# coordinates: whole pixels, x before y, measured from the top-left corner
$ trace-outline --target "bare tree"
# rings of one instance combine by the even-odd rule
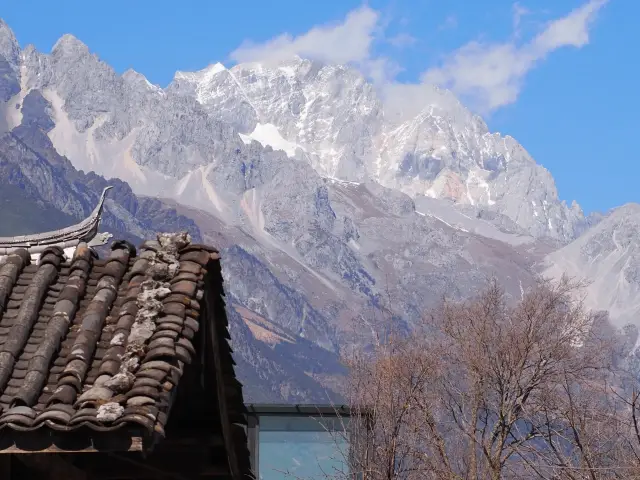
[[[441,460],[448,460],[435,454],[432,436],[437,431],[431,431],[426,423],[430,422],[424,415],[430,404],[430,384],[440,367],[440,360],[434,354],[425,354],[420,343],[404,338],[390,337],[371,354],[354,356],[349,364],[354,373],[350,393],[353,414],[348,431],[352,447],[350,461],[353,471],[363,472],[363,477],[369,479],[411,479],[426,478],[431,473],[442,472]]]
[[[638,395],[633,404],[621,393],[613,371],[612,340],[595,327],[596,317],[585,310],[578,296],[581,286],[565,278],[558,282],[541,281],[513,306],[495,280],[491,281],[476,299],[463,303],[445,302],[408,335],[386,334],[378,337],[372,350],[356,352],[348,360],[352,373],[348,397],[356,417],[350,424],[351,449],[348,460],[351,473],[365,479],[430,479],[461,480],[522,478],[573,479],[635,478],[640,439],[632,436],[634,424],[632,414],[638,408]]]

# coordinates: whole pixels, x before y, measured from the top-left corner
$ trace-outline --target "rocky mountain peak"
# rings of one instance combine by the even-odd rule
[[[392,88],[385,99],[359,71],[347,66],[328,64],[295,57],[278,63],[255,62],[235,65],[230,70],[216,64],[198,72],[179,72],[169,89],[173,93],[194,98],[213,116],[232,125],[249,140],[253,139],[294,156],[302,155],[322,176],[357,182],[373,180],[413,196],[422,195],[452,200],[456,204],[492,210],[506,216],[536,237],[548,236],[565,243],[575,238],[585,220],[579,206],[570,208],[558,198],[554,182],[548,171],[539,165],[514,138],[490,131],[483,119],[466,108],[450,91],[436,87],[423,86],[417,97],[425,106],[417,115],[404,119],[389,106],[406,104],[406,98],[392,98],[399,93]]]
[[[0,57],[9,63],[15,65],[18,63],[20,51],[18,42],[11,28],[0,18]]]
[[[20,75],[19,71],[20,51],[19,45],[13,32],[5,22],[0,19],[0,133],[3,133],[8,127],[4,118],[4,113],[5,108],[3,104],[20,91]]]
[[[144,75],[130,68],[131,69],[127,69],[122,75],[122,78],[129,82],[133,83],[137,83],[139,81],[148,81]]]
[[[182,176],[192,173],[191,168],[205,168],[214,156],[236,150],[238,136],[225,131],[229,128],[242,135],[245,143],[253,140],[310,164],[322,176],[357,182],[374,181],[412,196],[423,195],[451,200],[456,204],[492,210],[507,217],[536,237],[549,236],[566,243],[574,237],[584,219],[579,208],[569,208],[559,200],[552,177],[530,157],[524,148],[513,138],[490,132],[485,122],[462,105],[450,91],[426,86],[419,97],[426,104],[419,114],[399,123],[388,112],[380,92],[355,68],[293,57],[275,64],[247,63],[227,68],[218,62],[196,72],[177,72],[167,90],[151,84],[143,75],[132,70],[120,75],[90,52],[87,46],[72,35],[64,35],[55,45],[50,56],[32,52],[24,57],[25,85],[50,92],[48,101],[74,124],[74,128],[84,135],[90,128],[94,140],[123,139],[135,131],[136,139],[132,144],[119,150],[122,160],[108,163],[126,167],[128,177],[142,180],[143,174],[132,170],[154,165],[162,175],[180,172]],[[189,139],[190,146],[167,146],[160,158],[152,144],[160,139],[159,130],[171,129],[171,138],[183,138],[177,132],[194,132],[208,124],[214,131],[202,131],[201,138]],[[78,137],[71,145],[59,147],[70,154],[74,150],[83,168],[95,153],[77,151],[79,142],[99,151],[108,147]],[[13,71],[14,82],[5,97],[9,98],[20,90],[18,73]],[[204,137],[218,139],[215,148],[205,147]],[[58,127],[51,132],[54,137],[70,138]],[[191,122],[175,124],[186,115],[190,116]]]
[[[144,90],[149,91],[155,92],[163,95],[164,93],[163,89],[159,86],[151,83],[146,77],[146,76],[132,69],[127,69],[122,75],[122,79],[129,84],[136,88]]]
[[[73,35],[71,34],[64,34],[54,45],[51,52],[53,56],[81,56],[90,54],[89,47]]]
[[[218,62],[208,66],[201,70],[194,72],[177,71],[174,76],[174,81],[185,81],[197,84],[205,83],[211,81],[212,77],[217,74],[227,70],[225,66],[222,63]]]

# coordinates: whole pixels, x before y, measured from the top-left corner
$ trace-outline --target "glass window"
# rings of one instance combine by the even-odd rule
[[[347,470],[348,443],[344,431],[348,420],[341,418],[316,418],[279,415],[275,416],[265,415],[259,418],[259,475],[261,480],[274,480],[302,478],[312,480],[343,477]]]

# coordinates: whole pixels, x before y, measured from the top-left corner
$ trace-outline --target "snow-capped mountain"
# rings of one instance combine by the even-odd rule
[[[468,111],[448,92],[434,89],[432,100],[418,116],[403,123],[388,121],[374,87],[356,70],[343,66],[325,65],[297,58],[270,69],[255,63],[238,65],[229,70],[218,63],[196,73],[177,72],[174,81],[165,89],[150,84],[142,75],[131,70],[120,76],[89,51],[88,47],[69,34],[62,37],[47,56],[30,47],[20,52],[7,33],[3,44],[7,82],[6,91],[9,129],[20,123],[19,105],[29,91],[38,89],[51,105],[54,127],[49,134],[56,148],[78,168],[95,171],[109,177],[118,177],[130,183],[136,192],[151,195],[162,193],[187,204],[201,206],[204,200],[223,215],[227,209],[229,182],[237,195],[243,187],[236,169],[227,168],[251,140],[285,152],[287,156],[310,164],[320,176],[350,181],[373,180],[408,194],[450,199],[456,203],[503,214],[536,238],[548,236],[565,243],[575,238],[584,226],[584,216],[575,202],[570,208],[559,200],[552,177],[513,138],[491,133],[482,119]]]
[[[583,227],[584,215],[576,203],[569,207],[559,200],[553,179],[548,171],[536,163],[514,138],[490,132],[482,119],[468,110],[449,92],[434,87],[429,102],[418,116],[402,123],[386,119],[384,110],[375,90],[359,72],[345,66],[320,64],[298,58],[270,69],[258,63],[243,64],[227,69],[219,63],[196,73],[178,72],[167,91],[195,98],[214,117],[232,123],[239,132],[262,143],[286,151],[289,156],[308,160],[321,175],[351,181],[370,179],[413,196],[422,195],[452,200],[456,203],[502,213],[536,237],[548,236],[566,242],[576,237]]]
[[[163,197],[163,209],[171,208],[173,225],[192,220],[203,240],[221,247],[236,353],[245,378],[271,393],[260,400],[325,400],[323,391],[342,370],[336,358],[349,342],[364,341],[363,322],[371,331],[380,318],[410,328],[444,293],[455,298],[470,296],[490,275],[497,275],[515,299],[535,278],[537,264],[556,247],[569,244],[591,225],[575,202],[569,207],[559,200],[553,179],[513,138],[489,132],[486,124],[445,91],[434,89],[431,101],[416,118],[400,121],[387,118],[375,88],[353,68],[295,59],[270,68],[255,63],[227,68],[218,63],[198,72],[178,72],[167,89],[154,85],[133,69],[119,75],[76,38],[65,34],[47,55],[30,46],[20,49],[9,27],[0,21],[0,133],[25,142],[49,164],[68,162],[68,169],[91,171],[125,185],[144,200],[147,222],[141,226],[130,218],[136,209],[114,202],[113,216],[145,229],[142,235],[161,227],[161,215],[151,216],[148,197]],[[48,188],[47,198],[55,198],[62,184]],[[54,167],[42,170],[44,176],[58,175]],[[59,201],[58,210],[71,214],[64,202]],[[35,144],[25,131],[40,139]]]

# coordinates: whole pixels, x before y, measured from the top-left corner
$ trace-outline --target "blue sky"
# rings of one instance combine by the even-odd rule
[[[532,155],[553,173],[562,199],[578,201],[586,211],[603,210],[639,199],[640,164],[634,138],[638,131],[640,56],[636,20],[640,15],[640,1],[626,0],[485,0],[479,3],[466,0],[371,0],[365,4],[355,0],[332,0],[307,2],[288,0],[256,1],[187,0],[180,4],[163,0],[111,0],[107,2],[27,0],[1,3],[0,16],[11,26],[22,45],[31,43],[46,53],[63,33],[73,33],[120,73],[132,67],[153,82],[166,87],[176,70],[197,70],[219,60],[229,66],[236,61],[280,51],[354,62],[375,80],[381,89],[397,92],[404,102],[419,103],[419,83],[432,80],[452,88],[467,104],[483,114],[491,129],[516,137]]]

